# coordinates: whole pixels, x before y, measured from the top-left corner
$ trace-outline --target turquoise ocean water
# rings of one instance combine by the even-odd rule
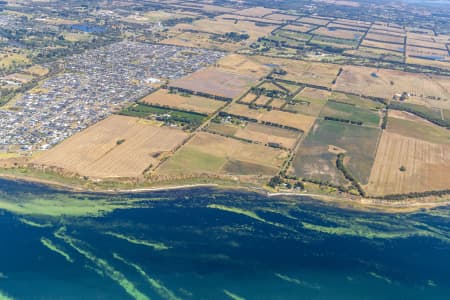
[[[450,209],[446,207],[408,214],[389,214],[345,210],[308,198],[270,198],[254,193],[203,188],[134,194],[110,195],[79,194],[59,191],[41,185],[0,180],[0,299],[275,299],[450,299]]]

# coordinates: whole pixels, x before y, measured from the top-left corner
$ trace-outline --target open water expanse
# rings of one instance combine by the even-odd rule
[[[308,198],[269,198],[253,193],[204,188],[135,194],[109,195],[80,194],[58,191],[41,185],[0,180],[0,299],[235,299],[450,299],[450,209],[446,207],[423,212],[398,215],[345,210]]]

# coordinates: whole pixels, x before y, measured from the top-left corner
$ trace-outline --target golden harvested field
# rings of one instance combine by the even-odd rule
[[[399,28],[399,27],[394,25],[394,27],[392,24],[386,25],[386,23],[382,25],[378,24],[376,24],[372,25],[371,30],[371,31],[374,30],[383,31],[387,32],[391,34],[406,34],[406,32],[403,28]]]
[[[379,41],[389,43],[404,44],[404,37],[399,36],[395,36],[383,34],[372,33],[368,33],[365,38],[371,40]]]
[[[319,28],[311,32],[313,34],[326,36],[334,38],[349,39],[354,40],[358,40],[362,37],[363,33],[358,31],[339,29],[335,29],[333,30],[327,27],[319,27]]]
[[[242,99],[238,100],[243,103],[249,104],[253,102],[258,96],[252,93],[247,93],[249,94],[245,95]]]
[[[372,23],[363,21],[358,20],[354,20],[348,19],[339,18],[334,21],[334,22],[338,24],[343,24],[358,27],[368,28],[372,25],[370,24]]]
[[[285,105],[286,103],[286,101],[281,99],[274,99],[270,104],[271,107],[279,109]]]
[[[307,87],[306,87],[296,96],[303,99],[318,100],[327,100],[331,96],[331,92],[326,90],[319,89]]]
[[[275,12],[275,10],[267,8],[261,7],[251,7],[253,8],[244,9],[237,12],[240,15],[254,17],[263,17],[266,15],[267,15],[271,14]]]
[[[390,99],[396,94],[405,92],[410,93],[414,97],[424,98],[431,97],[441,98],[443,100],[450,100],[450,77],[444,76],[430,75],[414,73],[408,73],[400,71],[356,66],[344,66],[343,71],[337,80],[334,90],[369,96],[379,97],[381,98]]]
[[[179,24],[174,27],[175,30],[185,31],[186,30],[193,30],[200,31],[217,34],[224,34],[229,32],[233,32],[246,33],[251,37],[243,43],[246,44],[256,41],[260,37],[265,36],[269,34],[275,29],[275,26],[258,26],[253,22],[243,21],[241,20],[237,22],[233,20],[229,20],[216,18],[217,19],[203,19],[196,21],[191,24]]]
[[[406,57],[406,63],[408,64],[412,64],[426,66],[431,66],[436,67],[447,70],[450,70],[450,61],[437,61],[412,57]]]
[[[257,100],[254,103],[257,105],[261,106],[265,106],[271,99],[271,98],[264,95],[260,95],[262,96],[259,96]]]
[[[183,32],[175,31],[177,32],[171,31],[170,33],[170,37],[160,42],[166,44],[180,46],[196,48],[202,48],[214,50],[225,51],[233,51],[237,50],[243,46],[243,45],[235,43],[229,43],[218,41],[212,40],[212,34],[205,32],[188,32],[190,31]]]
[[[236,98],[242,94],[258,81],[258,77],[242,75],[223,70],[219,68],[205,68],[179,79],[174,80],[170,83],[170,87],[180,88],[222,97],[231,98]]]
[[[219,135],[205,132],[200,132],[170,158],[157,169],[157,174],[171,176],[210,174],[260,175],[275,175],[288,155],[286,151],[257,144],[248,143],[231,138],[224,137]]]
[[[406,53],[409,56],[417,56],[425,58],[432,57],[432,58],[436,57],[440,57],[443,60],[449,60],[450,62],[450,57],[447,50],[437,49],[433,49],[421,47],[411,46],[407,46]]]
[[[448,173],[450,169],[450,145],[435,144],[418,139],[403,136],[385,131],[383,132],[369,180],[367,188],[369,194],[378,196],[385,195],[448,189],[450,186],[450,177]],[[405,171],[400,171],[401,166],[405,167]]]
[[[258,23],[269,25],[279,25],[283,24],[283,21],[258,17],[246,16],[238,14],[225,14],[223,15],[217,16],[216,20],[230,20],[234,22],[235,20],[240,21],[245,21],[249,22]]]
[[[155,167],[167,152],[171,152],[187,138],[188,134],[178,129],[150,125],[136,118],[114,115],[71,137],[59,145],[37,157],[32,162],[39,165],[58,168],[71,173],[97,178],[140,177],[145,170],[151,166]]]
[[[234,135],[236,137],[258,142],[263,144],[274,143],[278,144],[285,148],[293,148],[297,140],[301,133],[296,131],[284,129],[276,127],[250,122],[244,128],[240,127]]]
[[[361,46],[372,47],[383,49],[385,49],[398,52],[399,53],[403,53],[404,51],[404,45],[381,42],[370,40],[365,39],[361,44]]]
[[[20,66],[21,65],[29,64],[32,61],[25,56],[20,54],[8,53],[0,53],[0,69],[6,69],[14,65]]]
[[[329,23],[330,21],[331,20],[321,18],[305,17],[298,19],[298,22],[310,24],[317,25],[325,25]]]
[[[235,103],[226,109],[226,112],[233,115],[247,117],[262,122],[268,122],[272,123],[286,126],[298,129],[303,131],[308,132],[315,120],[314,117],[305,115],[275,110],[269,111],[265,109],[250,109],[247,105],[239,104]]]
[[[159,90],[145,97],[141,101],[147,104],[151,104],[159,106],[165,106],[182,110],[192,111],[200,113],[209,114],[213,113],[223,106],[224,106],[225,102],[211,99],[194,95],[185,95],[181,93],[170,93],[169,90],[159,89]]]
[[[257,77],[257,78],[261,78],[266,76],[271,72],[271,68],[261,63],[254,59],[250,56],[246,56],[237,54],[231,54],[226,56],[221,59],[216,63],[216,67],[220,68],[226,71],[234,72],[238,74]]]
[[[342,23],[333,22],[327,25],[328,28],[335,28],[348,30],[362,32],[366,32],[367,30],[367,28],[363,27],[359,27],[359,26],[343,24],[343,23]]]
[[[25,73],[28,73],[32,75],[40,76],[44,76],[48,74],[49,70],[46,68],[42,66],[38,65],[34,65],[24,70]]]
[[[391,36],[399,38],[403,38],[406,37],[406,34],[403,32],[385,31],[387,30],[375,29],[371,28],[368,33],[373,34],[382,35]]]
[[[439,49],[443,50],[447,50],[446,43],[444,42],[436,42],[426,41],[410,38],[408,39],[407,40],[407,45],[411,46],[424,47]]]
[[[287,75],[277,76],[281,79],[288,80],[294,82],[303,83],[327,87],[331,87],[333,82],[336,78],[340,68],[338,65],[314,62],[277,58],[257,56],[256,59],[263,64],[273,64],[286,71]]]
[[[244,103],[249,104],[254,101],[257,97],[258,96],[252,93],[250,93],[246,94],[241,100],[240,98],[240,102]]]
[[[282,14],[275,13],[273,14],[272,14],[265,16],[265,18],[273,20],[284,21],[293,21],[299,18],[299,17],[294,15]]]
[[[282,28],[282,29],[291,31],[304,33],[316,28],[318,27],[313,25],[307,24],[289,24]]]

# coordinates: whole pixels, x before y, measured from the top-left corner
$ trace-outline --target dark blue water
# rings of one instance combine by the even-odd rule
[[[37,185],[0,180],[0,299],[60,299],[447,299],[450,294],[450,209],[446,207],[423,212],[399,215],[345,210],[307,198],[269,198],[253,193],[200,188],[196,189],[138,194],[110,195],[76,194],[59,191]],[[48,240],[56,250],[48,247]]]

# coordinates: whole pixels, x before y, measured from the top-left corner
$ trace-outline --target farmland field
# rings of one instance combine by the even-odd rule
[[[185,77],[174,80],[170,83],[170,87],[179,88],[227,98],[235,98],[242,94],[254,84],[259,79],[255,76],[241,75],[216,68],[209,68],[207,69],[202,69]]]
[[[253,76],[259,78],[261,78],[269,74],[271,70],[271,68],[265,65],[260,63],[251,57],[246,56],[237,54],[231,54],[224,57],[216,62],[216,67],[226,71],[234,72],[238,74],[249,76]]]
[[[249,175],[274,175],[281,166],[282,162],[287,157],[287,153],[282,150],[249,143],[211,133],[202,132],[198,134],[157,169],[157,173],[162,175],[171,176],[209,174],[207,173],[224,174]]]
[[[389,43],[399,44],[403,45],[404,43],[404,37],[399,36],[395,36],[383,34],[371,33],[371,32],[367,34],[365,38],[371,40],[372,40]]]
[[[329,23],[331,21],[328,19],[320,18],[304,17],[300,19],[299,18],[298,22],[306,23],[308,24],[321,25],[325,25]]]
[[[248,106],[240,104],[234,104],[226,109],[226,112],[232,115],[238,116],[242,116],[247,118],[256,120],[262,122],[267,122],[282,125],[289,127],[295,128],[303,131],[308,132],[313,123],[315,118],[310,116],[281,111],[273,110],[269,111],[265,109],[250,109]]]
[[[369,47],[373,47],[379,49],[383,49],[400,53],[402,53],[405,51],[404,46],[403,44],[396,44],[378,41],[376,41],[365,39],[361,44],[361,46]]]
[[[450,185],[450,176],[447,175],[450,168],[450,150],[450,145],[436,144],[414,138],[408,137],[384,131],[382,135],[375,162],[371,173],[367,190],[372,195],[385,195],[448,189]]]
[[[209,114],[214,112],[223,106],[224,106],[225,102],[206,98],[195,95],[186,94],[180,93],[171,93],[167,90],[163,89],[159,89],[159,90],[145,97],[141,100],[143,103],[156,105],[161,106],[165,106],[182,110],[193,111],[206,114]]]
[[[412,114],[406,112],[393,110],[389,110],[389,116],[388,120],[387,129],[390,132],[413,138],[421,139],[428,142],[442,144],[446,144],[450,145],[450,131],[442,127],[436,125],[426,120]]]
[[[316,26],[307,24],[290,24],[283,27],[283,30],[305,33],[311,30],[316,28]]]
[[[246,124],[240,125],[211,123],[208,128],[209,131],[229,136],[260,143],[266,145],[270,143],[277,144],[284,148],[293,148],[297,140],[301,134],[300,132],[251,122],[247,122]]]
[[[362,36],[364,34],[358,31],[339,29],[332,29],[325,27],[321,27],[311,32],[313,34],[328,36],[336,38],[348,39],[353,40],[351,39],[359,40]]]
[[[240,138],[246,139],[258,142],[265,144],[271,143],[278,144],[285,148],[293,148],[297,139],[299,138],[300,132],[261,124],[250,122],[243,128],[239,128],[234,136]]]
[[[331,94],[331,92],[312,88],[306,87],[299,93],[294,97],[295,104],[289,104],[286,108],[287,110],[301,113],[312,116],[318,116],[323,107],[326,103],[328,98]]]
[[[343,149],[347,159],[345,165],[356,178],[363,183],[367,182],[374,159],[380,130],[366,127],[351,125],[332,121],[318,120],[313,127],[299,149],[293,161],[293,170],[294,174],[301,177],[318,179],[336,184],[341,184],[345,183],[345,179],[341,173],[336,167],[336,160],[337,156],[335,152],[328,150],[333,146]]]
[[[386,99],[390,99],[396,94],[401,94],[405,92],[410,94],[414,97],[426,98],[431,97],[450,100],[450,77],[434,75],[429,75],[413,73],[384,69],[378,69],[366,67],[354,66],[344,66],[343,71],[337,80],[335,90],[367,96],[372,96]]]
[[[376,112],[350,104],[338,102],[331,100],[327,102],[327,103],[321,111],[320,116],[323,117],[331,117],[340,119],[349,120],[355,122],[361,122],[365,125],[374,127],[378,127],[380,120],[380,116],[378,112]]]
[[[152,126],[136,118],[114,115],[75,135],[33,160],[35,164],[62,169],[66,172],[97,178],[139,177],[147,168],[156,166],[165,153],[172,151],[186,139],[188,135],[179,129]]]
[[[331,87],[334,80],[335,80],[340,68],[339,66],[331,64],[320,63],[286,59],[261,57],[255,57],[260,63],[275,65],[287,72],[287,75],[276,75],[281,79],[299,83],[303,83],[327,87]]]

